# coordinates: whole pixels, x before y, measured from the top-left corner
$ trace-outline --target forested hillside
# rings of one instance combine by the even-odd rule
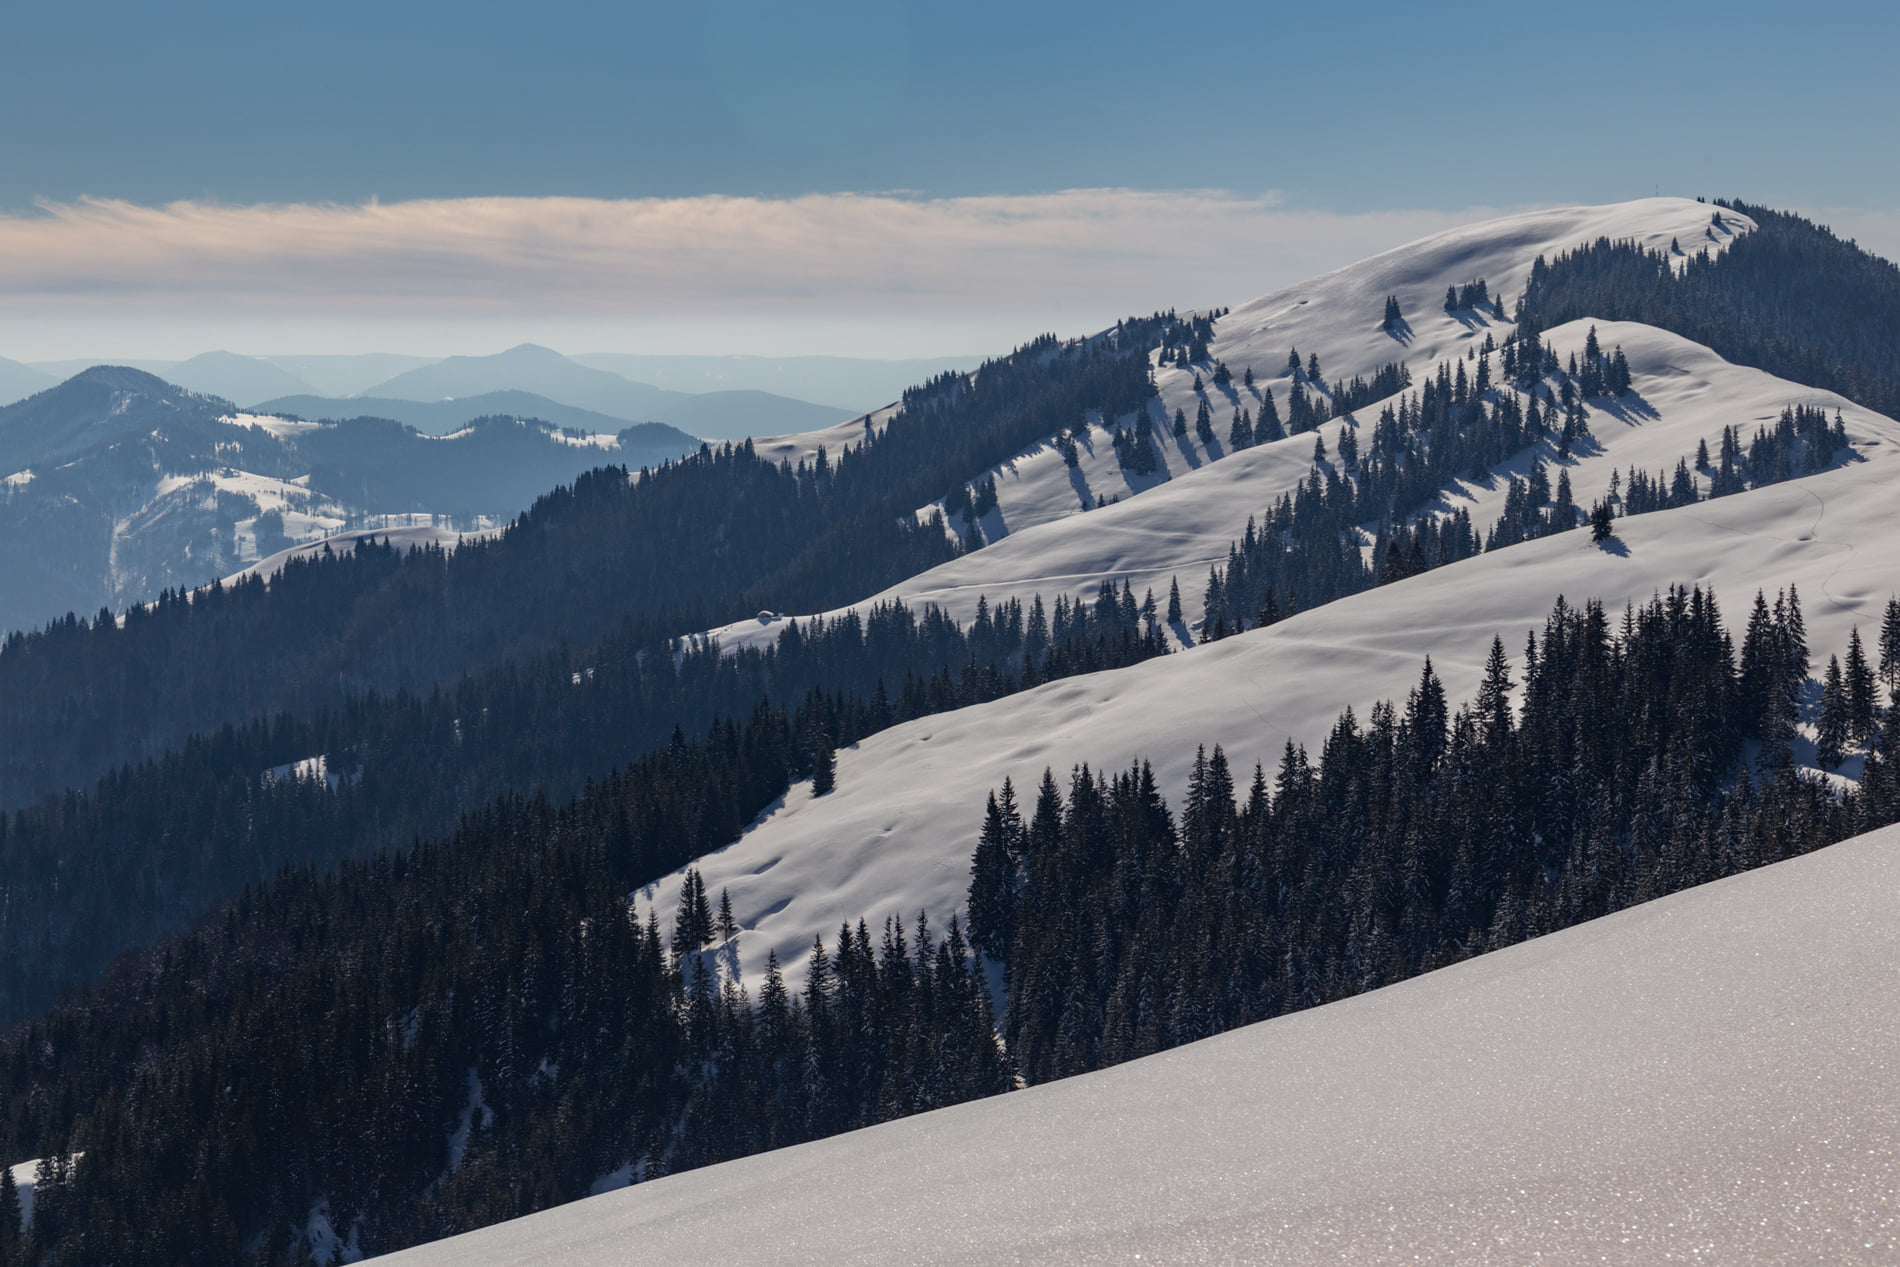
[[[1900,268],[1798,215],[1720,199],[1711,209],[1711,238],[1724,209],[1744,214],[1757,226],[1716,253],[1703,253],[1701,241],[1679,241],[1674,252],[1646,251],[1633,244],[1602,240],[1536,266],[1516,312],[1520,335],[1530,336],[1571,319],[1635,320],[1663,328],[1707,346],[1735,363],[1759,367],[1785,378],[1834,391],[1890,416],[1900,414]]]
[[[192,739],[176,752],[105,778],[95,787],[0,817],[0,870],[11,906],[0,931],[0,1024],[30,1018],[65,989],[91,979],[114,954],[186,927],[203,912],[285,867],[321,866],[441,835],[505,790],[564,800],[651,750],[766,706],[790,713],[789,776],[807,778],[821,755],[902,721],[992,699],[1056,678],[1124,666],[1166,651],[1151,595],[1145,613],[1130,591],[1110,589],[1090,604],[1005,603],[963,628],[938,614],[888,604],[832,621],[784,626],[776,645],[761,649],[645,645],[628,635],[610,635],[584,660],[562,650],[470,677],[426,696],[364,697],[306,720],[282,716]],[[706,848],[730,842],[759,807],[717,814]]]
[[[1852,722],[1867,763],[1859,789],[1841,797],[1790,772],[1784,743],[1809,658],[1798,597],[1759,598],[1737,655],[1712,593],[1678,589],[1615,622],[1597,605],[1557,608],[1518,666],[1495,644],[1487,684],[1471,706],[1452,709],[1428,662],[1406,702],[1379,704],[1365,726],[1343,713],[1316,764],[1291,744],[1274,779],[1257,770],[1242,801],[1222,753],[1204,754],[1178,819],[1143,766],[1109,777],[1077,766],[1063,788],[1049,771],[1029,808],[1006,786],[989,801],[970,882],[971,939],[1006,964],[1005,1056],[966,935],[948,913],[875,912],[813,948],[799,992],[769,963],[757,1001],[729,981],[740,924],[724,899],[688,882],[670,919],[628,893],[708,848],[783,790],[797,759],[797,722],[769,708],[643,759],[563,808],[506,797],[445,838],[325,875],[299,870],[248,894],[188,936],[123,960],[96,991],[19,1030],[0,1065],[11,1155],[86,1154],[78,1166],[50,1165],[36,1192],[31,1262],[293,1262],[313,1211],[370,1253],[580,1197],[611,1171],[641,1179],[936,1106],[1084,1071],[1374,987],[1681,888],[1808,851],[1900,814],[1900,785],[1883,753],[1900,741],[1900,710],[1870,710]],[[0,1226],[0,1261],[21,1261],[18,1234]]]
[[[967,378],[951,374],[912,392],[882,430],[867,429],[846,451],[791,470],[761,460],[747,441],[664,465],[633,480],[609,467],[543,497],[499,538],[443,553],[360,552],[286,569],[277,579],[164,597],[149,608],[62,621],[37,634],[11,636],[0,656],[0,804],[17,804],[88,780],[117,765],[155,755],[195,733],[284,711],[306,716],[366,691],[423,690],[461,674],[567,644],[583,646],[630,621],[650,639],[677,635],[766,607],[817,610],[853,601],[947,557],[958,547],[940,528],[917,524],[909,513],[977,471],[1097,408],[1125,412],[1151,393],[1144,356],[1159,322],[1149,320],[1079,344],[1041,340]]]

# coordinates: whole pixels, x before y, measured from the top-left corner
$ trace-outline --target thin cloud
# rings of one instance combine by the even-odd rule
[[[681,313],[703,321],[727,314],[940,316],[945,313],[1086,312],[1236,303],[1300,277],[1492,211],[1395,211],[1356,215],[1288,210],[1275,195],[1096,189],[1033,195],[953,198],[845,193],[778,199],[713,196],[675,199],[481,198],[344,205],[221,205],[191,201],[151,207],[106,198],[41,204],[36,214],[0,217],[0,315],[13,318],[140,310],[460,319],[529,313],[577,318],[653,319]]]

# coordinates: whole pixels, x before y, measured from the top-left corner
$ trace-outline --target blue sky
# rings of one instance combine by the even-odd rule
[[[778,202],[807,195],[897,191],[908,199],[1021,198],[1073,190],[1209,191],[1401,231],[1378,216],[1437,213],[1667,194],[1731,194],[1823,215],[1880,246],[1900,205],[1899,89],[1887,63],[1900,43],[1900,6],[1865,4],[1271,4],[781,3],[723,0],[701,5],[566,3],[147,3],[17,0],[0,20],[0,214],[20,222],[88,197],[133,205],[365,204],[476,198],[678,200],[724,195]],[[1265,265],[1227,296],[1180,295],[1180,304],[1241,300],[1281,277]],[[18,287],[0,310],[0,354],[23,321]],[[42,287],[37,318],[83,307]]]
[[[1900,102],[1890,60],[1900,44],[1900,6],[1868,4],[1302,4],[766,3],[654,4],[437,2],[207,3],[21,0],[9,6],[0,51],[0,206],[89,194],[149,202],[188,198],[254,201],[560,194],[623,197],[909,189],[935,194],[1026,192],[1090,186],[1276,188],[1302,204],[1341,210],[1629,197],[1656,188],[1832,206],[1900,205],[1894,125]]]

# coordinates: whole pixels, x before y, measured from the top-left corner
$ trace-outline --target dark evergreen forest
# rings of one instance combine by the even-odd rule
[[[789,622],[768,648],[723,650],[708,645],[643,647],[630,635],[610,636],[584,660],[564,651],[488,672],[425,696],[361,697],[306,722],[284,716],[188,741],[174,753],[105,778],[89,794],[70,794],[0,818],[0,864],[9,903],[0,928],[0,1023],[23,1020],[98,971],[117,953],[188,926],[199,914],[286,866],[331,863],[445,833],[504,789],[564,800],[640,755],[764,704],[791,712],[790,777],[808,777],[815,751],[848,743],[899,721],[988,700],[1053,678],[1123,666],[1166,651],[1152,594],[1141,605],[1126,586],[1104,586],[1094,602],[980,604],[969,626],[894,603],[824,621]],[[707,848],[730,842],[756,810],[723,812]],[[296,778],[295,765],[320,754],[327,777]]]
[[[0,1052],[0,1096],[10,1156],[85,1156],[46,1167],[30,1237],[0,1220],[0,1262],[294,1262],[293,1234],[318,1202],[368,1250],[391,1248],[576,1198],[611,1171],[641,1179],[1090,1069],[1375,987],[1673,891],[1800,853],[1900,817],[1900,710],[1873,708],[1846,737],[1865,750],[1861,785],[1843,796],[1793,770],[1791,742],[1810,659],[1798,595],[1758,596],[1738,652],[1709,591],[1678,589],[1614,618],[1597,605],[1558,606],[1515,665],[1498,642],[1478,698],[1454,711],[1428,661],[1407,701],[1340,717],[1316,761],[1290,743],[1273,777],[1257,767],[1244,794],[1220,749],[1199,756],[1178,820],[1143,764],[1109,778],[1078,765],[1063,786],[1047,771],[1030,807],[1006,784],[988,803],[972,868],[968,936],[954,919],[876,912],[814,945],[802,989],[765,964],[755,999],[715,974],[739,947],[729,906],[690,874],[669,920],[630,894],[706,849],[783,791],[800,756],[800,719],[770,706],[644,757],[557,810],[546,798],[502,797],[446,837],[324,872],[302,867],[254,889],[186,934],[122,959],[96,988],[18,1030]],[[977,950],[1003,958],[1006,1009],[993,1016]]]
[[[1604,240],[1536,266],[1516,312],[1520,337],[1533,338],[1551,327],[1576,319],[1625,320],[1653,324],[1711,348],[1728,360],[1839,394],[1891,417],[1900,412],[1900,268],[1800,216],[1736,201],[1716,202],[1705,235],[1728,243],[1718,255],[1704,249],[1708,241],[1677,243],[1674,252],[1650,252],[1634,244]],[[1734,230],[1721,220],[1724,209],[1748,215],[1758,228],[1731,240]]]
[[[912,514],[969,476],[1070,425],[1091,410],[1126,413],[1153,395],[1145,356],[1173,321],[1159,316],[1127,322],[1088,341],[1038,340],[968,377],[950,374],[909,392],[886,427],[797,469],[765,462],[746,444],[710,449],[631,479],[619,468],[603,468],[543,497],[499,538],[448,552],[355,551],[289,567],[276,579],[165,596],[149,607],[60,621],[35,634],[12,634],[0,655],[0,805],[14,806],[88,782],[116,766],[161,754],[190,736],[284,712],[304,717],[367,692],[423,691],[471,672],[568,645],[581,647],[629,624],[648,643],[726,622],[762,609],[814,611],[840,607],[954,555],[956,540]]]

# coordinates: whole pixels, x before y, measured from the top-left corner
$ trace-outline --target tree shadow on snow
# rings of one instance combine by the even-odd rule
[[[1633,388],[1622,397],[1603,397],[1591,398],[1595,407],[1630,426],[1640,425],[1644,421],[1652,421],[1659,418],[1659,412],[1638,392]]]

